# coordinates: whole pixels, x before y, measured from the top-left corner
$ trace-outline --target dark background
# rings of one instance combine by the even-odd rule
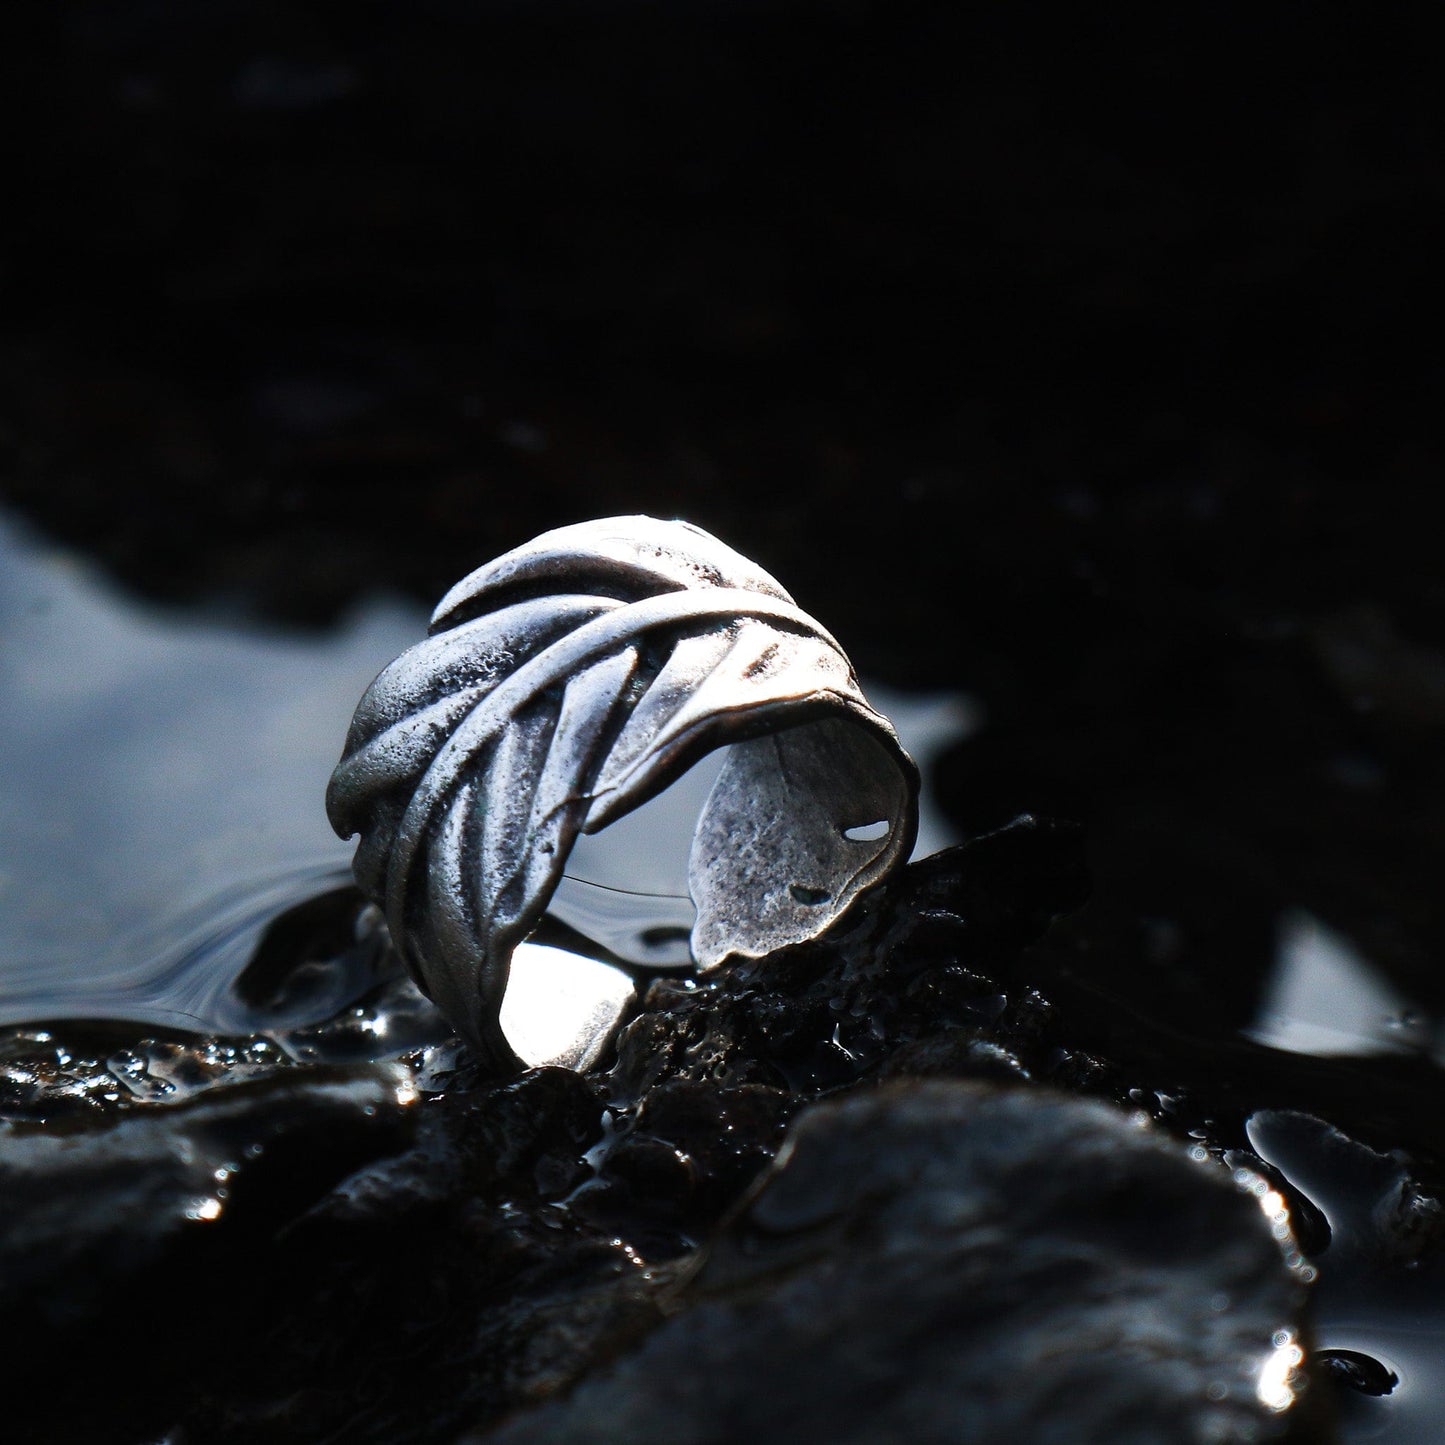
[[[1445,847],[1445,585],[1434,505],[1441,465],[1441,118],[1427,7],[1198,5],[1041,7],[889,3],[313,3],[14,0],[4,8],[6,201],[0,232],[0,501],[97,557],[133,590],[179,608],[321,627],[369,589],[397,587],[430,603],[468,568],[546,527],[616,511],[687,516],[759,560],[842,640],[865,678],[974,695],[988,723],[945,759],[939,783],[959,827],[974,833],[1029,809],[1076,818],[1086,826],[1095,896],[1056,939],[1057,959],[1178,1026],[1201,1031],[1246,1023],[1285,908],[1313,909],[1432,1011],[1440,1011]]]

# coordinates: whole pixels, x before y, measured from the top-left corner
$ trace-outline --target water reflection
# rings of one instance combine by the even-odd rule
[[[0,692],[6,716],[0,811],[0,1020],[102,1014],[221,1028],[241,1027],[222,983],[246,957],[270,915],[348,876],[350,848],[332,835],[318,802],[339,750],[338,731],[378,666],[416,634],[416,611],[395,602],[372,601],[333,635],[319,638],[178,620],[117,595],[93,574],[0,516]]]
[[[1397,1445],[1433,1445],[1438,1440],[1441,1363],[1445,1358],[1445,1312],[1437,1270],[1416,1256],[1419,1240],[1410,1240],[1405,1263],[1394,1261],[1392,1240],[1407,1178],[1401,1159],[1366,1147],[1319,1120],[1302,1114],[1263,1110],[1250,1116],[1245,1127],[1252,1148],[1327,1218],[1330,1233],[1312,1295],[1314,1344],[1327,1358],[1321,1375],[1336,1381],[1343,1404],[1342,1439],[1362,1441],[1387,1435]]]
[[[1294,1404],[1300,1380],[1300,1368],[1304,1360],[1304,1352],[1289,1331],[1278,1331],[1273,1343],[1273,1349],[1265,1358],[1259,1372],[1256,1388],[1257,1398],[1269,1409],[1280,1413]]]
[[[1321,1055],[1362,1055],[1429,1051],[1429,1034],[1406,1000],[1344,937],[1305,910],[1291,910],[1281,915],[1275,964],[1265,988],[1258,1017],[1248,1032],[1256,1041],[1291,1052]]]

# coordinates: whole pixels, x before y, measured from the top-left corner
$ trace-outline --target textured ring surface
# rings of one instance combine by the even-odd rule
[[[917,828],[918,773],[887,718],[868,705],[843,649],[767,573],[705,531],[685,522],[626,515],[552,530],[474,571],[441,599],[427,636],[380,672],[360,701],[327,793],[327,815],[340,837],[360,836],[352,867],[361,890],[384,907],[391,935],[418,983],[485,1059],[500,1070],[518,1066],[498,1019],[513,949],[541,922],[579,834],[594,833],[653,797],[707,752],[731,745],[693,836],[687,881],[696,912],[690,952],[700,968],[714,967],[731,954],[756,957],[819,934],[909,855]]]

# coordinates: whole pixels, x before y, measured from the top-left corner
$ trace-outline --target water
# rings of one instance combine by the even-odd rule
[[[1259,1042],[1288,1052],[1332,1056],[1440,1054],[1423,1015],[1402,992],[1391,985],[1349,941],[1306,911],[1297,909],[1285,912],[1279,920],[1276,956],[1256,1020],[1246,1033]]]
[[[1445,1306],[1438,1269],[1421,1271],[1417,1261],[1389,1259],[1389,1238],[1383,1226],[1403,1174],[1397,1163],[1304,1116],[1260,1110],[1247,1123],[1250,1142],[1262,1159],[1278,1168],[1324,1215],[1331,1231],[1328,1245],[1319,1252],[1320,1271],[1313,1298],[1318,1349],[1345,1353],[1355,1366],[1345,1376],[1345,1439],[1388,1440],[1395,1445],[1433,1445],[1440,1439],[1439,1412],[1441,1373],[1445,1363]]]
[[[335,635],[319,638],[172,618],[118,596],[82,566],[0,518],[0,693],[7,720],[0,753],[0,1021],[99,1015],[233,1031],[253,1022],[228,989],[273,915],[349,878],[350,848],[332,834],[319,803],[355,701],[378,667],[415,635],[416,611],[383,599],[364,607]]]
[[[1315,1121],[1260,1111],[1246,1126],[1252,1147],[1304,1195],[1329,1225],[1329,1244],[1319,1255],[1320,1273],[1313,1297],[1317,1346],[1348,1366],[1335,1372],[1345,1404],[1343,1428],[1348,1441],[1389,1440],[1395,1445],[1433,1445],[1440,1438],[1439,1402],[1445,1359],[1445,1309],[1437,1270],[1421,1276],[1415,1259],[1394,1268],[1380,1258],[1385,1246],[1379,1215],[1388,1210],[1390,1189],[1402,1177],[1387,1159]],[[1346,939],[1304,910],[1289,910],[1280,919],[1275,962],[1249,1037],[1287,1052],[1345,1059],[1416,1055],[1440,1060],[1440,1042],[1424,1015]]]

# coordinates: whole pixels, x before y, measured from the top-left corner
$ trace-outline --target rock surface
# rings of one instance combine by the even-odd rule
[[[1281,1268],[1280,1250],[1252,1198],[1128,1115],[1027,1085],[899,1080],[816,1104],[802,1113],[761,1186],[706,1250],[699,1272],[667,1300],[668,1318],[636,1351],[580,1383],[571,1394],[470,1439],[505,1445],[617,1440],[707,1445],[736,1441],[947,1442],[999,1439],[1035,1442],[1256,1441],[1279,1438],[1300,1425],[1279,1410],[1305,1378],[1301,1370],[1270,1369],[1284,1355],[1297,1362],[1303,1284]]]

